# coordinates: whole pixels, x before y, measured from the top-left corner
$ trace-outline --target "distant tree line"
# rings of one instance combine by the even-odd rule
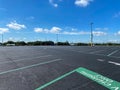
[[[67,41],[65,42],[58,42],[57,45],[65,45],[69,46],[71,44]]]
[[[1,45],[8,46],[41,46],[45,45],[43,46],[48,45],[52,45],[50,46],[57,45],[70,45],[69,42],[65,41],[67,42],[61,42],[55,43],[52,41],[34,41],[30,42],[20,41],[15,42],[13,41],[8,41],[2,44],[1,42]]]
[[[91,44],[87,43],[76,43],[73,45],[78,46],[89,46]]]
[[[94,43],[93,46],[120,46],[120,43],[113,43],[107,42],[109,43]],[[90,43],[76,43],[73,45],[78,46],[90,46],[92,44]]]
[[[74,43],[69,43],[68,41],[64,42],[58,42],[56,43],[52,41],[34,41],[30,42],[20,41],[13,42],[15,41],[8,41],[2,44],[1,42],[0,45],[7,46],[48,46],[48,45],[52,46],[56,45],[61,46],[89,46],[92,44],[88,43],[80,43],[82,42]],[[97,46],[120,46],[120,43],[95,43],[92,45]]]
[[[109,42],[107,43],[96,43],[93,45],[100,46],[98,45],[102,46],[100,45],[105,46],[120,46],[120,43],[113,43]]]

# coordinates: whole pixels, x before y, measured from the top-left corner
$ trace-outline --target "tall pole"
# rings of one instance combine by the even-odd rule
[[[3,32],[2,34],[2,46],[3,44]]]
[[[58,45],[58,32],[56,35],[56,42]]]
[[[93,23],[92,22],[90,23],[91,29],[91,46],[93,46],[93,29],[92,31],[93,27]]]

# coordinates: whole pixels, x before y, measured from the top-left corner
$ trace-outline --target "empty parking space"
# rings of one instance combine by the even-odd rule
[[[119,83],[120,81],[120,59],[120,48],[118,47],[104,47],[106,46],[100,47],[86,47],[62,46],[40,46],[36,47],[28,46],[30,47],[25,46],[23,47],[0,47],[0,90],[34,90],[56,79],[57,78],[61,77],[65,74],[74,70],[77,68],[82,67],[95,72],[106,77],[116,81]],[[107,88],[88,78],[76,72],[75,72],[49,85],[42,90],[88,90],[89,87],[89,90],[107,90]],[[117,85],[116,88],[110,89],[113,90],[120,90],[120,89]]]

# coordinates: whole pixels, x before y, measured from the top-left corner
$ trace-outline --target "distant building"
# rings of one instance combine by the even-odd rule
[[[74,43],[70,43],[71,46],[74,46],[76,44]]]
[[[15,44],[6,44],[6,46],[15,46]]]

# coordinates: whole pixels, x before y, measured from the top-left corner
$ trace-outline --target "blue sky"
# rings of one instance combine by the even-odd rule
[[[90,42],[90,23],[93,22],[93,26],[94,42],[115,42],[120,43],[120,0],[0,0],[0,34],[3,34],[4,38],[4,42],[9,40],[20,41],[26,41],[47,40],[51,40],[56,42],[56,34],[58,34],[58,37],[59,41],[80,42]]]

